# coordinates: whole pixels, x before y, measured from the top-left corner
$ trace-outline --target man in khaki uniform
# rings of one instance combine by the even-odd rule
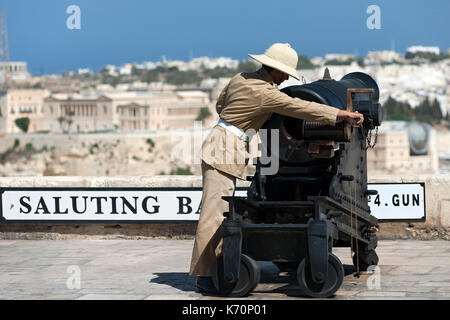
[[[211,279],[211,268],[221,251],[222,244],[221,225],[224,218],[223,213],[228,211],[228,203],[222,200],[222,196],[232,196],[235,190],[236,178],[246,180],[246,168],[249,158],[249,136],[245,133],[252,130],[256,133],[273,113],[277,113],[310,121],[315,121],[334,126],[337,119],[343,119],[357,126],[361,125],[363,121],[363,115],[356,112],[349,112],[315,102],[311,102],[291,97],[279,91],[277,86],[291,76],[299,80],[296,70],[298,59],[297,53],[287,44],[275,43],[262,55],[248,55],[263,65],[258,71],[251,73],[241,73],[234,76],[220,94],[217,102],[216,109],[220,118],[219,122],[211,131],[202,146],[202,166],[203,184],[202,207],[193,250],[190,271],[190,275],[197,276],[197,290],[209,293],[214,293],[215,289]]]

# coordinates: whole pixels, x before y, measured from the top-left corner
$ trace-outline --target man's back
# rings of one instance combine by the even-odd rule
[[[222,119],[243,130],[253,129],[258,131],[261,127],[270,117],[272,113],[277,113],[310,121],[316,121],[325,123],[331,125],[335,125],[338,110],[334,107],[290,97],[280,91],[268,72],[263,67],[259,70],[252,73],[244,73],[238,74],[232,78],[219,97],[217,104],[217,111]]]

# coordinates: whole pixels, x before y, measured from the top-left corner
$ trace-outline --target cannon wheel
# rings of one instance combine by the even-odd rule
[[[307,295],[311,297],[319,298],[323,298],[332,296],[338,290],[342,284],[344,276],[344,271],[343,266],[339,259],[332,253],[328,253],[328,275],[326,280],[323,284],[319,284],[315,283],[312,279],[308,258],[303,259],[299,266],[297,270],[297,279],[300,287],[303,292]]]
[[[369,250],[367,251],[359,252],[358,256],[359,264],[359,270],[362,271],[367,271],[369,266],[374,265],[378,265],[379,260],[378,256],[375,251],[376,250]],[[357,257],[356,252],[353,256],[353,263],[356,269],[357,265]]]
[[[242,297],[248,295],[258,285],[260,278],[260,270],[256,261],[252,259],[247,255],[241,254],[239,277],[238,281],[230,284],[225,282],[223,271],[223,259],[222,255],[217,258],[212,270],[212,278],[214,285],[220,294],[224,296],[235,297]]]

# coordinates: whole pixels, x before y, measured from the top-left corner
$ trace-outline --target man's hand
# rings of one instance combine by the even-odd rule
[[[344,110],[339,110],[338,115],[337,114],[338,119],[343,119],[351,124],[355,127],[360,127],[364,121],[364,116],[357,111],[353,112],[349,112]]]

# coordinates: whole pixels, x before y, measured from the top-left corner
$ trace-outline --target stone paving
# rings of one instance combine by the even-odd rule
[[[218,297],[211,297],[195,292],[195,278],[188,275],[188,268],[193,244],[192,240],[67,240],[56,241],[35,240],[0,240],[0,299],[107,299],[158,300],[225,299]],[[379,268],[373,272],[365,272],[358,279],[350,273],[346,275],[343,285],[332,299],[338,300],[359,299],[450,299],[450,241],[432,241],[400,240],[398,241],[380,241],[377,250],[380,260]],[[259,262],[261,269],[261,281],[252,294],[242,299],[248,300],[277,299],[306,299],[296,285],[295,276],[279,274],[278,269],[270,262]],[[350,270],[351,261],[349,248],[336,248],[332,251],[343,261],[346,270]]]

